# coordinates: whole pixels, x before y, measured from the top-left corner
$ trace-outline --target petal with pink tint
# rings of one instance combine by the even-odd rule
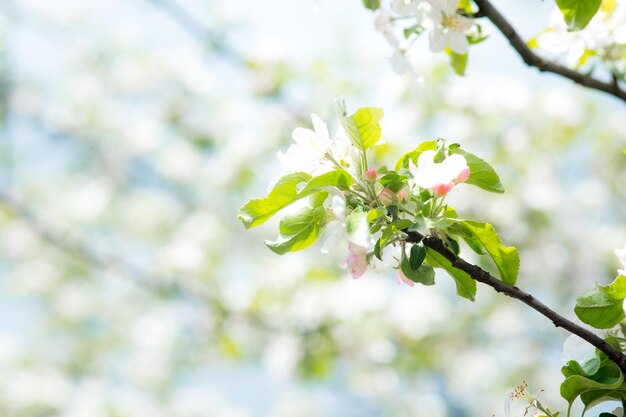
[[[397,280],[398,284],[405,284],[411,287],[413,287],[415,283],[403,274],[403,273],[400,268],[398,268],[397,273]]]
[[[367,268],[367,250],[363,247],[355,244],[350,241],[348,245],[349,253],[346,259],[346,264],[351,274],[353,279],[356,279],[363,275]]]
[[[440,183],[433,186],[432,189],[435,194],[440,196],[444,196],[448,194],[452,189],[454,187],[454,183],[450,182],[451,183],[444,184]]]

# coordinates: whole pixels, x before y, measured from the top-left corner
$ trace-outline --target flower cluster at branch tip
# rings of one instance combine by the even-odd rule
[[[358,184],[364,184],[362,191],[367,195],[370,187],[375,193],[363,202],[374,208],[378,203],[385,207],[396,205],[401,208],[409,202],[412,189],[414,194],[421,189],[430,191],[435,199],[446,196],[455,185],[464,182],[469,178],[470,170],[464,157],[458,154],[451,154],[440,162],[435,162],[437,150],[428,150],[421,153],[416,164],[409,159],[409,171],[412,175],[408,182],[398,190],[375,185],[379,172],[373,167],[366,169],[361,178],[354,178]],[[288,167],[313,167],[312,172],[328,170],[335,168],[348,168],[351,164],[336,163],[336,143],[346,143],[339,132],[337,139],[331,140],[325,123],[317,115],[312,115],[314,131],[297,127],[292,134],[295,144],[290,146],[287,154],[280,154],[281,161],[285,162]],[[373,265],[377,260],[373,255],[374,246],[382,233],[371,234],[364,240],[362,236],[356,242],[351,240],[352,236],[347,236],[348,254],[344,264],[354,279],[361,277],[367,270],[368,265]],[[346,210],[354,209],[359,207],[345,207],[350,195],[332,196],[331,220],[337,223],[331,229],[321,250],[326,253],[341,240],[345,240],[343,234],[347,234],[346,221]],[[396,261],[397,281],[413,287],[415,283],[404,274],[399,264],[403,256],[400,246],[392,243],[393,251],[391,258]],[[369,226],[360,225],[359,230],[366,230]]]
[[[345,169],[350,169],[354,163],[349,141],[345,136],[337,135],[331,140],[327,125],[318,115],[312,113],[311,117],[313,126],[313,130],[299,127],[293,131],[292,136],[295,143],[290,146],[286,153],[279,152],[277,156],[279,160],[292,170],[319,174],[330,171],[338,165]]]
[[[427,31],[430,50],[435,53],[446,51],[451,54],[466,56],[470,43],[478,43],[484,39],[481,29],[470,16],[473,11],[467,2],[460,4],[459,0],[394,0],[390,1],[382,1],[374,20],[374,26],[394,49],[391,59],[392,70],[401,75],[407,73],[416,78],[420,79],[406,55],[421,34]],[[464,68],[456,67],[455,71],[463,74]]]
[[[435,162],[436,151],[425,151],[419,157],[418,161],[419,169],[411,160],[409,163],[410,170],[414,177],[416,184],[423,188],[432,190],[437,195],[444,196],[450,192],[454,186],[467,180],[470,174],[470,170],[464,157],[457,154],[451,155],[439,164]]]
[[[425,216],[433,226],[444,211],[443,199],[455,186],[467,180],[471,174],[465,157],[459,154],[452,154],[445,143],[432,141],[432,148],[424,151],[416,158],[408,158],[406,166],[396,172],[384,167],[375,168],[358,165],[361,158],[367,159],[363,151],[350,142],[348,133],[342,127],[333,138],[329,133],[327,125],[319,116],[312,114],[313,130],[299,127],[294,130],[292,136],[294,142],[285,153],[279,152],[278,157],[288,168],[313,174],[321,174],[339,171],[346,173],[355,184],[349,189],[339,190],[326,187],[332,195],[323,203],[326,214],[325,241],[322,247],[322,253],[329,253],[342,242],[347,245],[348,252],[344,265],[354,279],[361,277],[369,266],[377,270],[392,265],[397,271],[397,282],[413,286],[414,282],[401,267],[403,260],[408,257],[404,243],[406,236],[402,230],[396,230],[393,235],[384,237],[386,224],[394,217],[398,220]],[[416,10],[419,2],[406,2],[396,1],[394,10],[409,14]],[[371,213],[378,209],[378,225],[372,225],[363,213]],[[385,240],[382,248],[375,248],[381,239]]]
[[[488,163],[461,148],[459,144],[440,139],[424,141],[400,157],[392,167],[381,163],[371,167],[370,150],[382,142],[382,109],[365,107],[348,116],[343,100],[336,100],[336,108],[341,128],[332,137],[325,122],[312,114],[313,129],[296,128],[292,135],[294,142],[285,153],[278,153],[279,159],[294,171],[277,180],[264,198],[250,200],[239,210],[239,218],[247,228],[258,226],[297,201],[308,204],[297,204],[298,211],[287,214],[279,223],[279,235],[276,240],[265,242],[269,249],[280,255],[305,249],[321,238],[324,242],[321,248],[323,253],[340,252],[344,260],[343,265],[354,279],[359,278],[369,269],[381,271],[389,267],[396,269],[396,282],[412,286],[416,284],[435,285],[435,268],[445,269],[454,280],[458,295],[473,301],[476,293],[476,282],[467,274],[456,274],[448,253],[460,254],[459,240],[463,239],[478,254],[490,256],[497,266],[503,281],[510,285],[515,285],[519,269],[519,254],[516,248],[504,246],[493,227],[486,223],[460,219],[455,210],[446,203],[447,195],[459,184],[465,183],[496,193],[503,193],[504,189],[496,172]],[[407,1],[394,3],[405,13],[412,13],[416,4]],[[481,176],[472,178],[474,168]]]

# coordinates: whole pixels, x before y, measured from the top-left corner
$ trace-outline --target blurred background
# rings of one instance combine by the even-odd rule
[[[393,74],[389,64],[390,48],[373,27],[373,16],[359,1],[301,0],[231,1],[205,0],[1,0],[0,9],[0,415],[11,417],[165,417],[482,416],[501,415],[506,390],[525,381],[553,408],[566,410],[559,396],[561,346],[567,334],[525,307],[480,286],[475,304],[456,296],[451,279],[441,274],[435,287],[397,286],[393,272],[369,273],[355,282],[339,266],[341,255],[322,256],[318,247],[280,257],[266,249],[262,240],[276,236],[275,222],[246,232],[236,218],[237,209],[249,199],[263,195],[271,181],[286,172],[274,156],[287,148],[294,127],[309,127],[311,111],[321,115],[334,131],[333,96],[344,96],[352,110],[362,106],[384,107],[383,133],[387,144],[376,149],[378,163],[388,163],[423,140],[444,136],[492,163],[508,191],[500,196],[465,187],[456,188],[450,200],[461,216],[494,223],[506,243],[519,247],[522,261],[519,285],[571,319],[575,296],[583,290],[613,280],[617,264],[612,250],[625,244],[626,107],[614,99],[526,67],[498,33],[471,50],[467,77],[454,76],[444,56],[433,55],[419,41],[412,56],[424,83]],[[528,39],[546,25],[553,2],[499,0],[498,5]]]

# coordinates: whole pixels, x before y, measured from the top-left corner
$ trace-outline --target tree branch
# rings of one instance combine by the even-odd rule
[[[201,296],[204,301],[211,301],[206,294],[197,294],[191,292],[180,284],[181,280],[174,277],[158,277],[146,272],[124,260],[110,254],[101,253],[74,236],[70,236],[55,229],[41,220],[28,208],[7,192],[0,190],[0,208],[4,207],[17,216],[35,233],[41,238],[53,246],[98,269],[113,270],[131,278],[133,283],[159,294],[180,294],[197,298]]]
[[[495,291],[521,301],[547,318],[551,320],[556,327],[560,327],[580,337],[604,353],[614,362],[618,365],[622,372],[626,374],[626,356],[617,349],[595,334],[587,329],[565,318],[538,300],[533,296],[515,286],[511,286],[496,278],[481,268],[467,262],[450,251],[439,238],[429,236],[425,237],[419,233],[406,231],[409,237],[407,240],[411,242],[422,242],[428,248],[437,252],[446,258],[456,268],[466,273],[474,280],[492,287]]]
[[[538,69],[543,72],[550,72],[569,79],[574,82],[583,86],[610,94],[619,99],[626,102],[626,91],[620,88],[619,84],[612,82],[605,82],[566,67],[556,62],[545,59],[539,56],[534,52],[530,48],[501,13],[491,4],[489,0],[474,0],[475,4],[480,8],[480,15],[488,18],[508,40],[527,65]]]

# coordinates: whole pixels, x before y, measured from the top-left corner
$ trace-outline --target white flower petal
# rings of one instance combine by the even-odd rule
[[[429,46],[432,53],[438,53],[443,51],[447,45],[447,41],[446,36],[440,28],[435,28],[429,32]]]
[[[505,396],[504,411],[504,416],[506,417],[510,417],[511,413],[511,402],[513,398],[514,391],[512,390],[507,391],[507,392]]]
[[[570,335],[565,341],[563,347],[563,361],[566,363],[572,359],[582,365],[595,357],[595,347],[575,335]]]
[[[325,232],[326,237],[322,246],[321,251],[322,253],[327,254],[332,250],[336,248],[344,237],[345,235],[345,225],[338,221],[332,221],[327,224],[324,234]]]
[[[313,125],[317,140],[321,142],[328,143],[330,140],[327,125],[320,117],[315,114],[311,114],[311,117]]]
[[[466,37],[462,32],[456,31],[450,31],[447,35],[447,42],[449,45],[450,49],[456,53],[462,55],[467,53],[469,45],[469,43]]]
[[[392,69],[396,74],[400,75],[404,75],[407,71],[409,65],[404,54],[397,49],[391,57],[391,65]]]
[[[446,0],[427,0],[427,1],[431,6],[432,10],[440,12],[445,10],[446,6]]]
[[[444,8],[441,10],[446,14],[451,15],[456,13],[457,7],[458,9],[459,0],[444,0],[443,2]]]
[[[331,208],[332,212],[336,219],[345,221],[345,217],[346,205],[345,197],[342,195],[334,195],[331,200]]]
[[[441,182],[444,183],[450,182],[457,178],[468,166],[465,157],[458,154],[454,154],[449,156],[441,163],[442,171],[441,176],[442,174]]]
[[[434,158],[435,158],[437,152],[433,150],[428,150],[423,152],[422,152],[418,158],[418,168],[421,169],[425,169],[429,167],[434,166],[435,164]]]

